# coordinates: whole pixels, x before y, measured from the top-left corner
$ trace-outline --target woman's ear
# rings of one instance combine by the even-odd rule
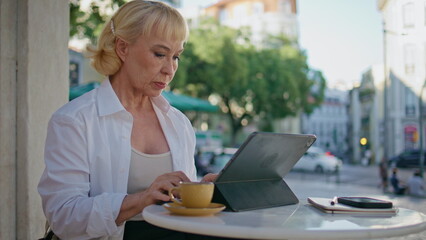
[[[128,52],[128,48],[129,44],[120,38],[117,38],[115,42],[115,49],[116,53],[121,60],[123,62],[124,62],[127,56]]]

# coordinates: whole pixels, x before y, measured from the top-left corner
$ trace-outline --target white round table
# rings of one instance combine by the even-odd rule
[[[383,215],[379,216],[369,215],[331,214],[324,213],[305,203],[301,203],[293,205],[241,212],[221,212],[215,215],[198,217],[174,215],[160,205],[152,205],[145,208],[143,212],[143,216],[146,221],[154,225],[165,228],[190,233],[224,237],[251,239],[362,239],[390,237],[412,234],[426,230],[426,215],[420,212],[402,208],[401,207],[396,215]]]

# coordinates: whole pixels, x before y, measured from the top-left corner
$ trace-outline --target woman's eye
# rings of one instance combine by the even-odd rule
[[[155,53],[155,56],[158,57],[165,57],[165,54],[157,53]]]
[[[179,61],[180,61],[180,57],[178,56],[174,56],[173,59]]]

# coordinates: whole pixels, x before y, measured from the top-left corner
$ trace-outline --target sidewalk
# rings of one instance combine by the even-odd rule
[[[309,197],[327,197],[325,198],[336,196],[364,196],[378,198],[392,201],[395,206],[419,211],[426,214],[426,199],[419,198],[408,196],[397,196],[390,194],[383,194],[382,190],[378,188],[376,183],[373,183],[369,186],[361,184],[337,183],[333,181],[312,181],[306,178],[295,177],[290,175],[291,176],[285,178],[287,183],[301,201],[305,201]],[[426,239],[426,231],[418,233],[399,237],[389,238],[385,238],[391,240],[422,240]]]

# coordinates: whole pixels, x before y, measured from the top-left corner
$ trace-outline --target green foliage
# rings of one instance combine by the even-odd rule
[[[70,0],[70,37],[86,38],[90,39],[92,43],[95,43],[96,39],[101,32],[104,22],[110,17],[108,10],[112,10],[116,9],[128,1],[122,0],[91,0],[90,5],[88,11],[80,8],[81,0]]]
[[[321,71],[310,69],[308,73],[308,78],[311,83],[311,85],[307,94],[305,98],[302,99],[306,102],[303,102],[303,107],[304,113],[309,114],[313,112],[315,108],[319,107],[322,102],[323,102],[325,95],[326,84],[326,80],[323,76]]]

